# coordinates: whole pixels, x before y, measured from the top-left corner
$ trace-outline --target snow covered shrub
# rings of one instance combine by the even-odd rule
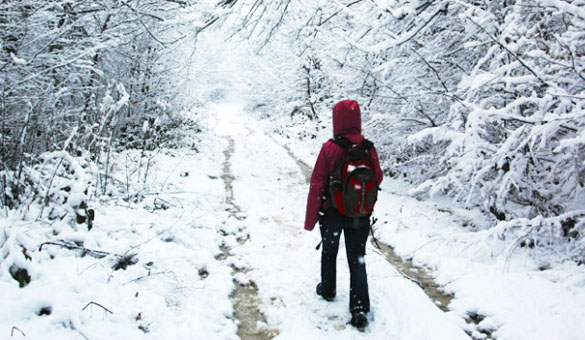
[[[18,282],[19,287],[23,288],[31,282],[31,275],[32,269],[31,261],[32,259],[27,249],[23,244],[23,243],[27,244],[27,238],[22,235],[17,236],[18,234],[14,232],[12,227],[7,224],[0,225],[0,279],[7,282],[14,281]]]
[[[94,165],[84,157],[75,157],[64,151],[56,151],[41,155],[42,163],[35,167],[39,190],[37,200],[41,207],[38,218],[58,219],[62,220],[66,218],[79,224],[86,223],[88,228],[91,229],[94,213],[87,205],[95,191],[96,170]]]
[[[190,147],[196,151],[196,144],[200,141],[191,132],[202,132],[202,126],[196,121],[185,116],[179,115],[171,117],[169,113],[162,114],[150,116],[141,121],[132,123],[130,122],[121,127],[116,129],[116,139],[115,146],[116,150],[121,151],[129,149],[137,149],[145,151],[153,151],[165,147],[171,148]]]
[[[519,247],[535,248],[536,247],[549,253],[561,261],[566,260],[571,260],[579,264],[585,264],[585,255],[583,251],[585,244],[585,210],[573,211],[557,216],[545,218],[542,216],[538,216],[532,219],[522,218],[501,222],[493,229],[492,234],[502,240],[511,240],[508,251],[508,255]]]
[[[152,2],[132,1],[128,3],[110,0],[95,2],[82,0],[62,1],[26,0],[0,2],[0,124],[0,147],[3,194],[2,203],[7,206],[17,205],[26,180],[25,168],[37,165],[41,154],[58,150],[84,150],[90,153],[91,159],[99,163],[112,146],[120,145],[152,149],[157,146],[156,136],[169,120],[159,119],[160,125],[148,129],[141,138],[133,139],[136,131],[141,131],[145,120],[156,120],[184,104],[175,99],[186,90],[175,83],[185,66],[174,61],[177,46],[197,34],[217,20],[213,5],[208,3],[190,7],[187,2]],[[185,11],[194,13],[189,19],[179,23],[170,21]],[[196,21],[201,27],[195,29],[191,20]],[[15,176],[9,179],[8,172],[14,172]]]
[[[460,100],[451,105],[447,124],[425,129],[411,136],[409,141],[415,144],[433,142],[448,143],[441,152],[430,155],[433,163],[448,165],[439,170],[439,175],[430,177],[418,188],[418,192],[437,192],[448,193],[470,205],[480,205],[500,219],[506,219],[510,223],[500,223],[499,231],[520,228],[521,232],[535,239],[535,246],[551,243],[557,236],[562,239],[582,239],[585,220],[581,209],[585,195],[585,147],[582,136],[585,132],[585,78],[582,73],[585,66],[584,7],[554,2],[525,0],[501,8],[501,17],[471,6],[462,14],[477,30],[478,38],[490,46],[485,55],[478,60],[472,71],[459,82],[456,93]],[[576,258],[576,254],[569,252],[568,258]],[[568,223],[572,225],[571,232],[566,232]],[[573,242],[574,249],[579,249],[577,243]],[[584,254],[582,248],[577,253]]]

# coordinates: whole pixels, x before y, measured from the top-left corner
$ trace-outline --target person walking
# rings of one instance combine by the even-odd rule
[[[323,247],[321,255],[321,281],[317,284],[316,293],[329,302],[335,299],[336,293],[336,261],[341,233],[343,232],[345,239],[345,244],[350,275],[350,290],[349,309],[352,315],[350,323],[355,327],[362,330],[368,325],[367,314],[370,310],[370,304],[365,259],[365,249],[369,231],[371,227],[370,220],[370,211],[366,211],[366,216],[356,217],[347,217],[348,213],[341,206],[340,199],[332,198],[332,181],[342,162],[347,158],[348,148],[359,146],[369,155],[369,161],[373,167],[373,171],[377,184],[374,189],[376,192],[384,176],[380,167],[378,154],[372,143],[366,140],[362,134],[361,113],[358,101],[346,99],[338,102],[333,109],[333,134],[334,138],[324,143],[318,156],[312,173],[307,201],[304,229],[311,232],[319,221]],[[351,166],[345,172],[351,171],[355,167]],[[355,187],[361,189],[359,185]]]

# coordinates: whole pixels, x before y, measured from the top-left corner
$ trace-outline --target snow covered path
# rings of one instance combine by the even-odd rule
[[[339,252],[337,300],[328,304],[314,293],[319,277],[320,253],[314,249],[320,240],[319,231],[307,232],[302,229],[307,188],[306,177],[287,150],[262,132],[257,122],[247,116],[241,104],[211,105],[208,114],[198,116],[204,132],[185,131],[185,148],[157,150],[143,155],[138,149],[112,155],[112,193],[89,202],[96,216],[93,228],[63,219],[48,223],[34,220],[39,214],[37,205],[0,221],[0,299],[4,308],[0,309],[0,339],[10,332],[16,337],[52,339],[237,339],[238,322],[246,317],[248,330],[240,338],[317,339],[349,339],[362,338],[415,340],[434,339],[468,339],[461,327],[462,319],[439,310],[417,285],[403,278],[370,245],[366,254],[372,306],[369,328],[363,334],[348,325],[348,273],[344,249]],[[30,274],[30,283],[21,289],[7,269],[20,268]],[[102,256],[88,256],[93,250]]]
[[[348,339],[369,337],[380,339],[468,339],[455,317],[443,312],[433,304],[417,285],[405,279],[388,264],[385,259],[370,246],[367,251],[366,260],[368,270],[372,308],[369,328],[362,334],[346,324],[349,319],[348,304],[349,277],[344,249],[340,249],[338,260],[338,294],[335,302],[326,302],[318,297],[314,290],[319,278],[319,265],[320,253],[314,249],[320,239],[318,229],[308,233],[302,229],[307,188],[306,179],[296,162],[290,157],[285,149],[261,132],[253,120],[247,118],[242,108],[236,105],[224,105],[213,108],[217,111],[215,126],[216,132],[234,143],[234,154],[230,157],[235,205],[239,206],[245,219],[229,218],[226,228],[233,230],[246,230],[250,237],[247,242],[233,247],[230,252],[235,258],[235,262],[250,269],[239,281],[246,282],[250,280],[258,287],[259,307],[266,319],[268,329],[277,330],[279,339]]]
[[[0,318],[0,339],[10,332],[16,337],[52,339],[239,339],[299,339],[372,339],[435,340],[469,339],[464,330],[479,340],[492,331],[496,339],[582,339],[585,314],[582,307],[585,300],[583,268],[570,263],[558,268],[542,270],[525,252],[509,260],[492,252],[506,249],[506,243],[487,237],[478,225],[484,217],[458,208],[453,202],[419,201],[403,194],[408,189],[392,181],[385,182],[377,210],[377,236],[414,264],[430,268],[437,283],[455,295],[447,313],[440,310],[416,284],[403,277],[370,243],[366,254],[372,309],[369,326],[364,334],[347,325],[349,279],[343,242],[338,256],[337,299],[328,303],[314,293],[319,277],[320,253],[314,249],[321,239],[318,230],[307,232],[302,229],[308,184],[305,171],[295,159],[300,156],[306,163],[314,161],[296,140],[288,144],[285,136],[267,135],[263,126],[247,114],[243,104],[209,104],[206,114],[193,113],[200,129],[184,130],[184,148],[156,150],[148,154],[135,149],[112,155],[112,182],[109,193],[88,201],[89,208],[96,210],[93,229],[66,219],[38,220],[40,205],[33,205],[0,220]],[[21,288],[13,275],[16,269],[27,271],[30,282]],[[477,326],[466,324],[464,318],[476,315]]]

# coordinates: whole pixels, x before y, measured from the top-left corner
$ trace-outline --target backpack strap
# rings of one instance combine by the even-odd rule
[[[345,137],[341,135],[336,135],[335,138],[331,138],[330,141],[341,147],[342,149],[346,149],[355,144]],[[373,142],[372,142],[367,139],[365,139],[358,145],[362,148],[368,151],[369,152],[374,146]]]
[[[370,150],[374,147],[374,143],[366,139],[364,139],[360,145],[365,149],[369,151]]]
[[[346,149],[352,146],[353,144],[351,141],[341,135],[337,135],[333,138],[329,140],[342,148],[342,149]]]

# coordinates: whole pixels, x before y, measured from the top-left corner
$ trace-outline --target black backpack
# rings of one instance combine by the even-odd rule
[[[338,134],[335,139],[331,139],[335,144],[343,148],[344,152],[341,160],[336,166],[329,183],[329,196],[333,206],[344,216],[354,219],[354,225],[357,224],[357,220],[362,217],[370,216],[376,203],[379,184],[376,177],[375,170],[375,164],[369,151],[374,147],[373,143],[365,139],[359,144],[355,144]]]

